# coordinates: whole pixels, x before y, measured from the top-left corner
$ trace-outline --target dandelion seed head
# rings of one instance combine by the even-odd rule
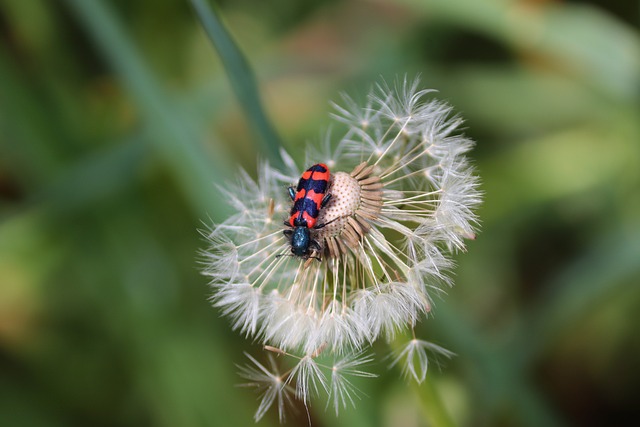
[[[289,242],[282,234],[283,227],[277,218],[287,215],[286,186],[295,184],[300,169],[286,152],[282,152],[287,171],[278,171],[263,162],[257,181],[242,172],[239,184],[224,189],[229,201],[238,213],[215,229],[210,238],[212,244],[207,271],[217,296],[214,300],[232,320],[234,326],[265,344],[308,352],[323,344],[338,352],[356,349],[380,336],[393,337],[396,331],[415,324],[419,317],[430,310],[430,292],[439,285],[450,283],[447,274],[451,266],[447,253],[465,248],[465,238],[475,235],[476,218],[473,210],[480,202],[477,179],[463,154],[473,146],[471,141],[454,133],[462,121],[451,114],[451,107],[437,101],[424,101],[427,90],[419,90],[417,81],[404,80],[393,89],[384,83],[371,93],[364,108],[345,96],[345,107],[337,106],[334,117],[348,126],[336,149],[332,147],[328,132],[320,150],[313,153],[327,158],[314,159],[331,165],[329,189],[332,198],[320,211],[317,221],[325,227],[310,230],[310,238],[319,243],[318,262],[288,256]],[[224,288],[235,286],[238,278],[256,291],[245,296],[251,308],[240,308],[241,294],[234,300]]]
[[[309,229],[309,237],[318,244],[308,258],[291,256],[291,242],[283,233],[286,228],[282,223],[292,205],[286,187],[295,185],[305,167],[297,164],[287,152],[281,151],[284,167],[281,171],[261,162],[256,179],[243,171],[237,183],[221,188],[236,213],[208,233],[210,248],[205,255],[205,274],[210,277],[213,292],[212,301],[231,321],[232,327],[268,347],[277,348],[284,353],[304,355],[283,384],[296,383],[296,395],[306,403],[310,394],[320,389],[328,390],[337,408],[353,402],[354,387],[343,374],[349,362],[329,365],[330,376],[325,379],[314,355],[331,354],[349,361],[349,355],[358,354],[369,344],[380,338],[393,339],[398,332],[412,327],[432,309],[432,295],[451,285],[452,253],[466,250],[466,239],[474,238],[478,220],[474,212],[481,201],[478,179],[466,156],[474,142],[458,133],[462,120],[453,114],[449,105],[426,98],[431,91],[419,89],[419,81],[404,78],[392,87],[385,83],[376,86],[362,104],[345,95],[331,116],[347,128],[337,139],[327,131],[318,147],[309,147],[305,153],[307,164],[325,163],[330,170],[328,193],[332,196],[319,210],[317,221],[321,226]],[[406,373],[421,381],[426,373],[426,350],[432,348],[418,340],[409,344],[395,361],[412,360]]]

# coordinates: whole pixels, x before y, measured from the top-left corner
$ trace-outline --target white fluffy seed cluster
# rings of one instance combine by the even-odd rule
[[[447,273],[451,269],[450,253],[465,248],[465,239],[474,238],[476,219],[474,210],[481,201],[477,178],[465,155],[474,146],[472,141],[456,133],[461,121],[446,104],[425,99],[429,91],[418,89],[418,82],[405,79],[394,88],[379,84],[369,95],[364,106],[345,96],[343,106],[336,106],[335,119],[346,125],[346,133],[333,144],[329,136],[321,149],[308,148],[307,164],[300,168],[287,153],[282,152],[287,170],[276,170],[267,164],[261,166],[256,181],[243,172],[239,183],[222,188],[236,214],[211,229],[204,273],[210,278],[213,291],[212,301],[231,321],[234,328],[278,352],[297,355],[302,366],[296,373],[296,395],[305,400],[318,386],[335,393],[349,394],[339,376],[331,386],[321,381],[321,366],[315,364],[317,355],[328,354],[351,361],[345,366],[356,366],[355,355],[381,336],[391,339],[397,331],[410,328],[430,310],[432,293],[451,283]],[[295,184],[306,167],[319,162],[326,163],[331,171],[331,201],[321,212],[317,222],[327,226],[311,232],[322,248],[320,260],[290,257],[290,243],[284,235],[282,221],[292,205],[286,193],[287,186]],[[415,339],[402,358],[423,357],[429,346]],[[279,377],[285,394],[288,380]],[[425,376],[414,369],[412,374],[418,379]]]

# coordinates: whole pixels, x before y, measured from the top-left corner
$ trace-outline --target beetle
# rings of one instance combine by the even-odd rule
[[[292,255],[306,259],[313,258],[320,260],[320,257],[312,256],[312,252],[317,252],[321,249],[320,245],[311,235],[311,230],[323,228],[327,223],[317,225],[317,219],[321,209],[327,205],[332,196],[328,192],[330,172],[326,164],[318,163],[307,169],[302,175],[295,190],[293,186],[288,188],[289,195],[294,203],[291,209],[289,219],[284,222],[285,225],[292,228],[283,230],[284,235],[290,239]]]

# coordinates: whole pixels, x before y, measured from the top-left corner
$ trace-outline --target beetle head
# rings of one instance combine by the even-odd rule
[[[307,227],[301,226],[294,228],[291,238],[291,251],[294,255],[302,257],[307,256],[309,252],[309,248],[311,240],[309,230]]]

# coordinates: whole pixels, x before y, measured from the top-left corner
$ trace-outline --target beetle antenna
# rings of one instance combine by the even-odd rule
[[[291,254],[284,253],[282,254],[277,254],[276,257],[277,258],[285,256],[289,256],[293,257],[295,255]]]
[[[320,229],[323,228],[328,225],[339,219],[345,218],[347,216],[340,216],[322,224],[319,224],[312,228],[316,229]]]

